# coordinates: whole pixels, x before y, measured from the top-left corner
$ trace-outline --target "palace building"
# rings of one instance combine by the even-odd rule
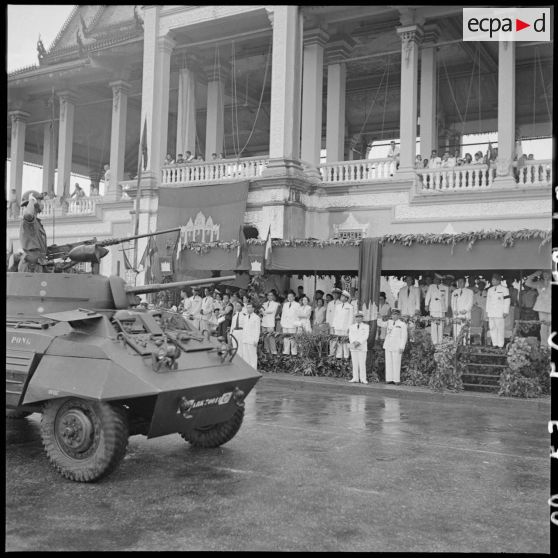
[[[357,238],[403,233],[462,232],[486,229],[551,229],[552,160],[524,149],[534,139],[551,138],[553,43],[493,42],[463,42],[461,6],[351,6],[239,5],[173,6],[169,5],[111,6],[77,5],[49,48],[38,44],[38,64],[8,74],[10,185],[19,198],[26,189],[41,189],[59,197],[71,194],[71,172],[89,176],[94,186],[105,180],[105,196],[46,202],[44,216],[49,243],[132,235],[139,182],[139,233],[182,226],[188,241],[237,240],[240,224],[254,225],[263,240],[270,230],[273,238]],[[43,166],[43,184],[21,184],[24,161]],[[103,260],[102,272],[124,274],[122,253],[117,251]],[[18,244],[18,214],[8,213],[8,246]],[[431,163],[433,149],[442,160],[440,165],[417,163],[417,154]],[[472,164],[478,150],[489,159]],[[137,178],[144,124],[145,140]],[[193,157],[189,162],[176,162],[188,153]]]

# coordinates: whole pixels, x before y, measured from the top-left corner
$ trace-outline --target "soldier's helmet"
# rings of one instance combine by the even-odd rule
[[[42,200],[43,198],[43,193],[33,190],[32,190],[25,192],[25,193],[22,198],[21,206],[25,206],[28,204],[30,195],[34,195],[32,196],[37,200]]]

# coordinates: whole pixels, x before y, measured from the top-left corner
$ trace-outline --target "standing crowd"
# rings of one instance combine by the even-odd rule
[[[510,284],[504,286],[501,275],[496,273],[491,276],[491,284],[487,289],[484,279],[469,279],[469,287],[466,278],[435,273],[418,281],[411,275],[405,276],[405,285],[400,288],[392,309],[384,292],[380,293],[378,310],[370,318],[377,325],[375,339],[370,341],[370,325],[364,322],[364,314],[358,307],[358,301],[352,292],[335,288],[328,295],[318,289],[312,300],[304,293],[303,287],[280,294],[274,289],[261,296],[252,288],[232,293],[230,289],[193,288],[190,296],[183,290],[181,305],[172,309],[181,314],[194,328],[226,338],[238,347],[238,355],[257,369],[257,346],[261,339],[265,354],[279,355],[276,333],[282,333],[282,355],[298,355],[297,334],[330,334],[329,355],[339,359],[351,358],[353,367],[352,382],[366,383],[366,359],[369,343],[379,341],[385,352],[387,383],[400,384],[401,357],[407,342],[409,329],[416,327],[422,316],[428,322],[432,341],[435,345],[441,343],[444,337],[458,338],[465,323],[470,325],[467,335],[463,335],[463,343],[469,343],[474,334],[482,332],[490,336],[491,345],[503,348],[506,338],[510,337],[515,319],[550,321],[550,272],[539,271],[526,278],[520,292]],[[540,336],[542,340],[548,339],[549,325],[540,323]]]

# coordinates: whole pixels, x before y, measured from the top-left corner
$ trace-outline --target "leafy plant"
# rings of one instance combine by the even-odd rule
[[[435,346],[434,359],[436,367],[429,381],[429,386],[436,391],[442,391],[446,389],[454,391],[458,391],[463,390],[463,383],[461,377],[462,372],[461,367],[456,366],[456,353],[459,345],[451,340],[444,338],[443,342]]]

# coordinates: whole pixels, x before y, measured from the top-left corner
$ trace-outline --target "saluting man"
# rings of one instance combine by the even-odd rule
[[[505,338],[505,319],[509,312],[510,304],[510,297],[508,288],[501,285],[501,275],[494,273],[491,279],[492,285],[488,290],[486,301],[486,313],[489,323],[489,327],[492,345],[498,347],[503,347]]]
[[[405,278],[406,285],[401,288],[398,293],[397,306],[402,316],[413,316],[420,313],[420,291],[418,287],[414,286],[414,278],[410,275]]]
[[[252,302],[248,302],[245,306],[245,310],[246,314],[244,320],[244,328],[242,332],[243,357],[246,362],[255,369],[257,370],[257,347],[260,335],[260,317],[254,313],[254,310]]]
[[[474,294],[472,290],[465,287],[465,278],[459,277],[457,280],[457,287],[453,292],[451,298],[452,315],[454,319],[470,320],[473,303]],[[453,336],[456,341],[463,326],[463,322],[453,324]],[[466,344],[466,339],[464,339],[462,344]]]
[[[349,327],[349,338],[353,377],[350,381],[351,383],[360,382],[364,384],[368,383],[366,375],[366,369],[367,345],[369,333],[369,325],[362,322],[364,316],[362,311],[358,311],[355,315],[356,322]]]
[[[295,340],[290,336],[296,333],[296,329],[298,320],[298,310],[300,306],[295,300],[295,295],[294,291],[290,290],[287,296],[287,300],[283,305],[281,317],[281,327],[284,334],[286,334],[283,340],[283,354],[288,355],[290,354],[297,355],[297,348]]]
[[[428,288],[425,299],[425,310],[429,312],[430,317],[435,319],[431,323],[431,333],[432,343],[436,345],[442,341],[443,337],[443,330],[444,326],[443,319],[446,314],[447,305],[446,298],[446,291],[441,286],[441,275],[435,274],[433,282]],[[440,319],[438,324],[435,320],[437,318]]]
[[[401,311],[397,309],[392,309],[392,318],[388,322],[386,336],[383,346],[385,353],[385,373],[386,384],[400,384],[400,379],[401,359],[407,340],[407,325],[400,318]]]
[[[186,299],[184,303],[184,310],[183,315],[190,324],[197,329],[200,329],[202,299],[199,295],[199,291],[198,287],[192,287],[192,296]]]
[[[349,301],[350,297],[350,293],[344,289],[340,296],[341,304],[337,306],[333,321],[333,326],[335,335],[340,336],[347,336],[350,325],[353,323],[354,310]],[[349,351],[348,342],[338,342],[335,357],[349,359]]]
[[[43,194],[36,191],[28,191],[23,196],[21,205],[24,209],[19,234],[21,247],[23,254],[19,261],[18,272],[43,272],[47,270],[42,267],[46,264],[47,242],[46,233],[38,215],[42,210],[43,206]]]

